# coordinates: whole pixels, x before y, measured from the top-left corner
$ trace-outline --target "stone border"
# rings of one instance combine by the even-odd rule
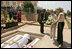
[[[40,26],[40,24],[35,24],[31,23],[27,23],[25,24],[32,25]],[[50,25],[43,25],[46,27],[50,27]],[[35,23],[35,22],[34,21],[34,23]]]
[[[7,34],[6,36],[5,33],[3,38],[1,38],[1,43],[2,43],[9,39],[19,33],[15,33],[18,31],[15,32],[10,33],[12,34]]]
[[[10,32],[1,36],[1,43],[5,42],[5,41],[18,34],[20,35],[20,34],[22,35],[24,34],[27,33],[31,35],[31,37],[34,37],[30,39],[32,39],[36,37],[40,38],[40,39],[45,36],[43,34],[35,34],[35,33],[30,33],[30,32],[17,31],[17,30],[13,32]],[[22,33],[22,34],[21,33]]]

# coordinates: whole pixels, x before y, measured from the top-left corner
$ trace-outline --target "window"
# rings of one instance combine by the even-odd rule
[[[1,5],[3,5],[3,2],[1,0]]]
[[[9,5],[9,1],[6,1],[6,5]]]
[[[13,5],[16,5],[16,2],[13,2]]]

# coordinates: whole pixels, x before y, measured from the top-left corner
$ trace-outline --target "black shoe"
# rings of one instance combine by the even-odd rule
[[[65,48],[62,46],[58,47],[61,48]]]
[[[44,34],[46,33],[41,33]]]
[[[50,37],[51,39],[53,38],[51,37]]]
[[[63,42],[62,44],[60,44],[59,48],[65,48],[63,46]]]
[[[58,38],[57,41],[59,41]]]
[[[57,41],[60,46],[60,43],[57,39]]]

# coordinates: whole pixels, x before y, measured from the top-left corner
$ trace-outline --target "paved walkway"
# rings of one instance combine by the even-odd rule
[[[40,26],[35,26],[35,25],[24,25],[23,27],[18,28],[17,30],[19,30],[19,31],[24,31],[24,32],[31,32],[31,33],[42,34],[40,33]],[[64,29],[63,33],[64,45],[65,47],[70,47],[71,46],[71,30],[70,29]],[[46,33],[48,35],[50,34],[50,27],[44,27],[44,29],[45,30],[44,33]],[[57,35],[57,31],[56,31],[56,35]],[[57,30],[57,29],[56,29]]]
[[[27,24],[39,26],[40,24],[38,22],[30,21],[22,21],[23,23],[27,23]],[[64,28],[67,29],[68,29],[68,25],[66,19],[65,22],[64,20],[65,24]],[[46,26],[51,26],[49,25],[43,24]]]
[[[40,33],[40,26],[36,26],[36,25],[27,25],[27,24],[15,30],[14,31],[18,30],[18,31],[31,32],[31,33],[42,34]],[[71,47],[71,29],[64,29],[64,31],[63,31],[64,47],[69,48]],[[46,35],[48,35],[48,41],[49,41],[48,43],[51,43],[51,47],[50,48],[52,47],[55,48],[54,46],[57,46],[53,43],[54,41],[49,38],[50,36],[49,35],[50,34],[50,27],[44,27],[44,29],[45,30],[44,33],[46,33]],[[57,35],[57,31],[56,31],[56,35]],[[33,23],[33,22],[32,22]],[[56,29],[57,30],[57,29]],[[12,30],[13,31],[13,30]],[[49,46],[48,47],[49,47]]]

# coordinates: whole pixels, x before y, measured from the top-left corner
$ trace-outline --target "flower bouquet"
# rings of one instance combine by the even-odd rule
[[[46,22],[47,25],[51,25],[54,21],[52,17],[50,16],[49,16],[47,21]]]

